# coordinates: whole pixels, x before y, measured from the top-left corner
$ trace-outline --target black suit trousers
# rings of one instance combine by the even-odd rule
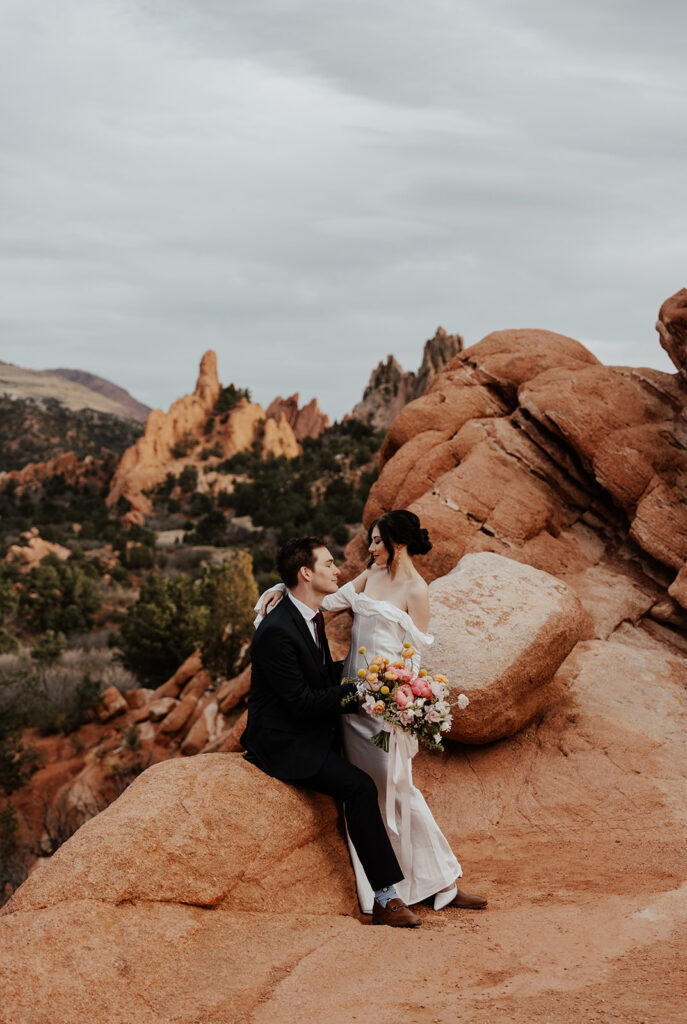
[[[334,752],[330,752],[318,772],[309,778],[293,780],[295,784],[323,793],[343,802],[348,832],[372,888],[376,891],[402,880],[404,876],[398,863],[385,828],[379,807],[376,785],[369,775]]]

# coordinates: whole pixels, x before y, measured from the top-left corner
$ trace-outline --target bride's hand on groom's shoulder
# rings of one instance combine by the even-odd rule
[[[263,617],[265,616],[278,604],[282,597],[281,592],[273,592],[267,594],[264,599],[261,606],[261,613]]]

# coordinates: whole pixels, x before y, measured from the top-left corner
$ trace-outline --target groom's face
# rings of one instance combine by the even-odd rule
[[[327,548],[321,547],[313,550],[314,562],[310,583],[315,591],[323,595],[333,593],[337,590],[339,571],[335,565],[333,557]]]

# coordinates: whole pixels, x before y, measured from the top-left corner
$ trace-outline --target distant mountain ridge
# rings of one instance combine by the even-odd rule
[[[36,371],[20,367],[10,363],[0,361],[0,394],[7,394],[10,398],[27,399],[43,403],[47,400],[56,401],[73,412],[89,409],[94,411],[141,423],[146,419],[150,409],[135,399],[125,390],[100,377],[85,371],[68,369]]]
[[[42,372],[60,377],[83,386],[95,393],[103,396],[119,404],[125,410],[124,415],[128,409],[129,417],[144,423],[152,408],[136,400],[127,390],[99,376],[84,370],[66,368],[48,369]]]

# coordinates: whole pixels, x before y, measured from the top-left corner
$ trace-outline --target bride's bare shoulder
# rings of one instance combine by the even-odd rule
[[[418,598],[428,596],[428,585],[424,579],[418,574],[408,583],[408,594]]]

